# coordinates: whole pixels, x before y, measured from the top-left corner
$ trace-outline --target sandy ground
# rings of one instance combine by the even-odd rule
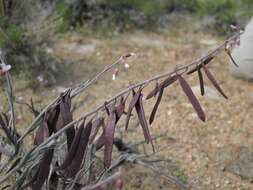
[[[209,94],[203,97],[199,95],[197,74],[186,78],[192,86],[204,109],[208,120],[204,123],[198,119],[186,97],[177,83],[167,88],[164,95],[155,120],[151,127],[152,135],[166,134],[168,138],[154,143],[157,149],[166,145],[167,147],[158,153],[159,155],[170,160],[178,168],[172,174],[183,180],[194,190],[211,190],[215,189],[230,190],[248,190],[253,189],[253,184],[247,180],[229,172],[224,168],[232,162],[234,157],[239,151],[241,146],[247,147],[253,152],[253,132],[252,128],[253,106],[253,100],[252,83],[233,78],[229,74],[226,55],[222,54],[209,65],[211,70],[230,99],[222,99],[205,77],[205,83],[208,87]],[[85,104],[75,112],[75,118],[82,112],[88,111],[130,84],[173,69],[177,66],[187,63],[202,55],[209,50],[221,43],[223,39],[211,34],[201,32],[172,29],[159,34],[138,32],[134,32],[130,34],[123,34],[108,38],[85,37],[80,34],[69,34],[63,39],[57,39],[51,49],[53,54],[63,59],[74,61],[68,67],[66,78],[61,79],[56,88],[31,90],[21,86],[16,87],[16,92],[21,99],[28,100],[31,95],[38,106],[42,106],[69,85],[87,79],[106,65],[113,62],[121,55],[127,52],[136,52],[138,56],[129,62],[130,67],[127,71],[122,67],[116,81],[111,81],[112,73],[108,74],[75,100],[76,103],[85,100]],[[123,168],[125,179],[125,189],[177,189],[173,185],[169,184],[163,179],[157,176],[144,167],[127,164]],[[122,135],[127,142],[144,139],[140,129],[136,128],[132,122],[133,131]],[[18,122],[20,126],[29,121],[27,109],[19,107],[20,113]],[[146,113],[148,117],[155,101],[145,101]],[[147,144],[147,152],[152,150]],[[164,166],[165,171],[170,170]],[[119,132],[122,126],[120,124]]]

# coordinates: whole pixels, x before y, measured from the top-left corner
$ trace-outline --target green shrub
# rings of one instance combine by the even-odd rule
[[[7,19],[3,17],[1,18],[0,19],[0,48],[3,48],[9,45],[13,45],[18,46],[21,42],[24,35],[24,30],[20,27],[14,24],[13,24]]]

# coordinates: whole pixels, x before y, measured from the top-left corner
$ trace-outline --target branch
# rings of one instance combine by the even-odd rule
[[[166,77],[175,75],[177,73],[183,74],[187,72],[191,67],[201,64],[204,60],[212,56],[214,56],[218,53],[225,48],[226,44],[237,39],[240,35],[240,33],[238,33],[233,36],[224,42],[219,46],[215,49],[198,59],[189,64],[179,67],[172,72],[171,71],[160,75],[157,75],[140,83],[134,84],[130,86],[108,100],[106,101],[108,105],[115,102],[118,98],[128,93],[134,89],[140,87],[144,88],[144,86],[146,86],[153,81],[155,81]],[[41,147],[45,145],[52,140],[61,135],[64,131],[68,129],[72,126],[85,118],[86,118],[95,114],[100,111],[104,111],[104,103],[87,113],[85,113],[81,116],[68,124],[55,133],[53,134],[48,138],[41,144],[38,146],[42,146]]]

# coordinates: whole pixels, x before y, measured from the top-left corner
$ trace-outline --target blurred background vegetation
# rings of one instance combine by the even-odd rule
[[[224,35],[230,34],[230,24],[244,26],[253,14],[253,4],[252,0],[36,0],[0,0],[0,47],[5,54],[9,63],[14,64],[17,72],[22,68],[27,71],[32,70],[34,71],[43,69],[48,71],[48,75],[53,76],[61,70],[58,66],[57,61],[46,52],[43,47],[49,42],[50,37],[63,34],[74,30],[88,34],[105,35],[117,32],[118,33],[126,32],[133,29],[152,31],[158,31],[171,23],[190,18],[198,20],[201,24],[202,28],[211,31]],[[24,75],[32,77],[34,76],[29,72]]]

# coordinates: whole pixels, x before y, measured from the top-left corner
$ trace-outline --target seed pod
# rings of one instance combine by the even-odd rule
[[[157,111],[159,105],[161,101],[163,94],[164,88],[162,88],[159,93],[158,98],[157,96],[157,100],[154,106],[149,119],[149,124],[152,124],[153,120],[154,122],[155,115]]]
[[[49,126],[51,126],[50,130],[49,128],[49,133],[56,132],[62,127],[58,126],[57,126],[60,114],[60,105],[57,105],[55,108],[51,109],[47,112],[46,117],[48,125]]]
[[[153,147],[152,139],[150,134],[148,125],[146,120],[145,115],[142,99],[143,95],[141,94],[136,105],[135,106],[136,111],[138,116],[139,121],[143,131],[144,137],[147,143],[151,142],[151,144],[154,151],[154,145]]]
[[[226,99],[228,99],[228,98],[221,88],[220,87],[218,83],[211,73],[204,64],[203,66],[202,64],[205,73],[207,77],[213,85],[222,96]]]
[[[226,48],[226,52],[234,65],[237,67],[239,67],[237,63],[236,63],[229,50],[227,49]]]
[[[43,157],[36,175],[34,176],[36,177],[34,183],[32,185],[32,189],[34,190],[38,190],[42,189],[42,187],[47,178],[49,174],[50,169],[50,165],[52,161],[54,150],[55,149],[50,149],[45,152]]]
[[[116,122],[116,116],[115,111],[111,111],[109,116],[107,122],[105,130],[105,141],[104,158],[104,162],[106,168],[110,167],[112,158],[113,140],[115,130]]]
[[[107,106],[107,102],[104,102],[104,107],[106,112],[109,117],[110,113],[110,112]]]
[[[78,129],[76,134],[74,138],[68,153],[64,161],[61,166],[58,167],[57,170],[62,170],[67,168],[71,163],[76,155],[77,150],[79,147],[80,140],[82,136],[82,134],[84,127],[84,120]]]
[[[205,114],[199,102],[194,94],[191,89],[189,85],[186,81],[181,75],[177,75],[180,85],[182,89],[185,93],[191,103],[197,114],[199,118],[203,121],[205,121]]]
[[[64,172],[65,173],[67,177],[73,178],[77,173],[79,170],[83,160],[85,152],[86,149],[88,144],[91,131],[92,127],[92,121],[89,121],[87,125],[84,127],[84,125],[82,125],[78,128],[82,128],[84,129],[78,129],[78,133],[79,131],[79,130],[83,132],[81,133],[77,149],[76,150],[75,155],[71,163]]]
[[[134,90],[133,91],[133,97],[128,107],[128,110],[126,119],[125,130],[129,129],[128,128],[129,121],[131,116],[132,111],[138,101],[139,98],[141,93],[141,87],[136,94]]]
[[[149,99],[155,96],[156,96],[156,95],[162,88],[166,88],[167,87],[176,81],[178,79],[174,76],[170,77],[172,76],[169,77],[163,81],[160,85],[157,86],[159,87],[155,87],[146,97],[146,99]]]
[[[62,98],[62,101],[60,105],[60,113],[62,118],[63,124],[61,127],[61,128],[67,125],[73,121],[73,117],[71,112],[71,108],[70,101],[71,103],[70,94],[69,92],[67,95]],[[71,127],[66,130],[67,141],[68,149],[69,149],[75,136],[75,132],[74,125],[71,126]]]
[[[116,113],[116,121],[117,123],[124,112],[125,106],[125,102],[123,97],[122,96],[118,105],[117,105],[115,109]]]
[[[50,165],[52,161],[54,150],[55,149],[50,149],[45,152],[41,161],[37,172],[29,184],[31,184],[33,190],[40,190],[42,187],[49,174],[50,169]],[[41,128],[43,130],[40,135],[44,135],[43,136],[37,139],[36,142],[38,144],[42,143],[45,139],[49,137],[49,132],[46,120],[44,120],[42,125]]]
[[[195,68],[187,72],[187,75],[191,74],[197,71],[199,69],[197,68],[202,68],[202,65],[206,65],[211,62],[214,58],[214,56],[209,56],[211,57],[207,57],[201,64],[197,64]]]
[[[205,92],[204,85],[203,76],[200,68],[198,65],[198,74],[200,86],[200,91],[202,96],[203,96]]]
[[[41,125],[38,129],[35,136],[34,141],[34,145],[39,145],[49,136],[49,132],[47,123],[45,119],[44,119]]]
[[[97,134],[100,128],[100,127],[104,125],[104,119],[105,118],[101,117],[97,119],[92,123],[92,128],[94,132],[93,133],[90,138],[89,142],[92,143],[96,137]]]

